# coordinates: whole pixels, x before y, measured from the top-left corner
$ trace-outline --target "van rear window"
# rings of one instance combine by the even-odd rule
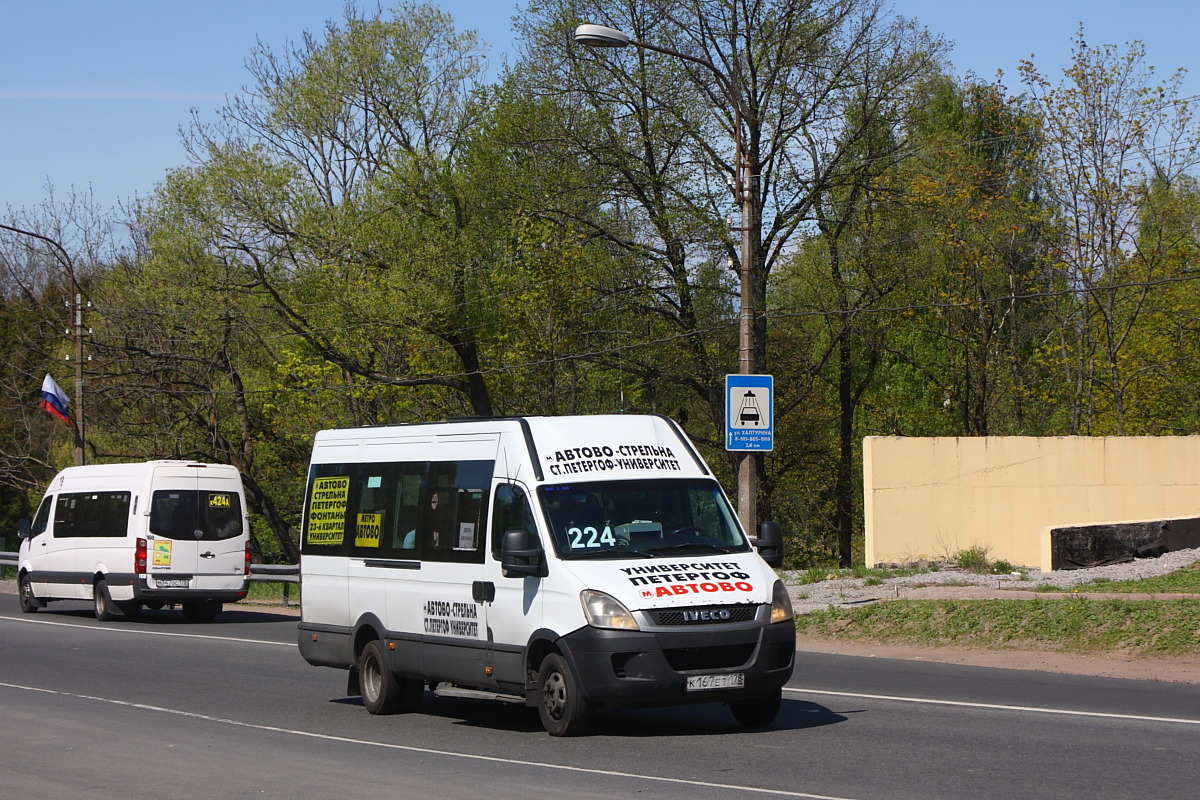
[[[158,490],[153,493],[149,526],[150,532],[158,536],[178,540],[222,540],[237,537],[243,533],[241,501],[239,495],[233,492],[202,490]]]

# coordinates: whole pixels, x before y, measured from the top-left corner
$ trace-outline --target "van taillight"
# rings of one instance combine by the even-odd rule
[[[251,551],[249,541],[247,540],[244,553],[244,574],[249,575],[251,571]]]
[[[135,555],[135,573],[141,575],[146,574],[147,568],[147,540],[143,538],[138,538],[137,541]]]

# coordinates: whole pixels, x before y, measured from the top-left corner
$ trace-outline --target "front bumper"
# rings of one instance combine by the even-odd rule
[[[791,619],[780,623],[731,629],[715,626],[677,631],[620,631],[585,627],[563,637],[558,645],[578,678],[585,698],[592,703],[611,706],[674,705],[695,702],[718,702],[763,696],[783,686],[793,673],[795,650],[795,628]],[[736,688],[687,691],[687,678],[699,675],[725,675],[738,673],[744,675],[744,685]]]

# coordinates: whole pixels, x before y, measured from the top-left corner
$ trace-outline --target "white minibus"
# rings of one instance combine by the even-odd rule
[[[248,520],[240,472],[233,466],[181,461],[146,462],[68,467],[54,477],[32,521],[21,520],[18,577],[20,608],[30,614],[54,599],[92,599],[97,619],[105,621],[121,616],[135,617],[140,609],[179,605],[188,621],[211,622],[225,604],[246,597],[250,560]]]
[[[300,653],[311,664],[349,670],[348,688],[373,715],[412,710],[429,686],[436,694],[504,700],[537,708],[546,731],[562,737],[584,732],[592,708],[725,702],[742,725],[763,726],[774,720],[794,662],[795,630],[788,592],[761,555],[779,565],[783,551],[778,526],[767,522],[756,540],[744,534],[724,492],[685,434],[666,417],[612,415],[473,420],[319,431],[314,441],[302,524]]]

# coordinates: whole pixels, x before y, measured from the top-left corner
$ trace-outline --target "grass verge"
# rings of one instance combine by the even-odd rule
[[[1037,590],[1043,592],[1109,592],[1154,594],[1159,593],[1200,593],[1200,561],[1189,566],[1164,575],[1135,580],[1117,581],[1102,579],[1065,589],[1048,585],[1038,585]]]
[[[250,581],[246,600],[271,603],[282,605],[284,596],[284,586],[283,582],[267,581]],[[299,605],[300,597],[300,589],[298,584],[290,584],[288,595],[288,603],[294,605]]]
[[[1174,656],[1200,652],[1200,600],[1131,601],[1116,599],[1093,600],[1068,598],[1051,600],[891,601],[850,609],[831,609],[797,616],[797,633],[885,643],[999,649],[1034,649],[1070,652],[1118,652],[1131,655]]]

